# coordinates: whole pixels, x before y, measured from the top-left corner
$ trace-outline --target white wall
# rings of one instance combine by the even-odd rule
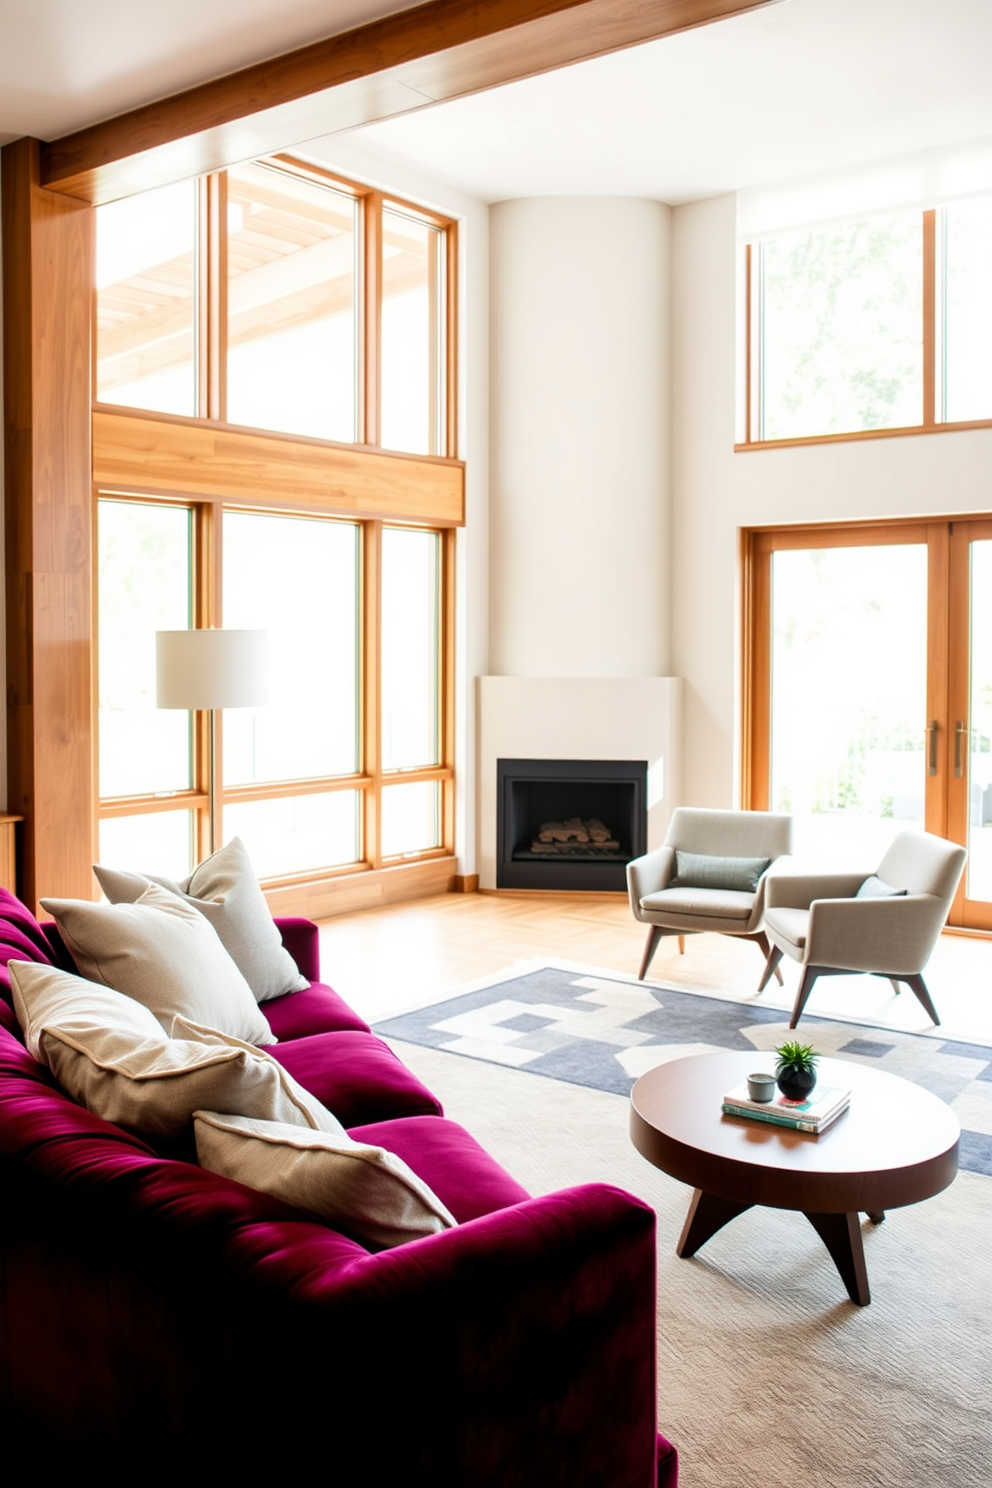
[[[966,431],[735,453],[735,199],[725,196],[678,208],[673,211],[673,589],[673,671],[685,678],[685,801],[693,805],[733,805],[737,788],[738,530],[745,526],[992,511],[992,430]]]
[[[491,620],[490,669],[495,674],[571,678],[657,676],[670,672],[670,516],[669,355],[670,209],[660,203],[624,198],[542,198],[504,202],[491,208]]]

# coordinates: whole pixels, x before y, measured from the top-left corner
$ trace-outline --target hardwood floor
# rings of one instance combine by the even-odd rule
[[[475,981],[493,977],[519,963],[541,960],[573,962],[635,978],[646,932],[631,916],[626,897],[615,895],[512,893],[446,894],[337,918],[321,924],[322,974],[369,1022],[442,1000]],[[944,934],[924,974],[943,1023],[938,1033],[945,1038],[992,1043],[992,940]],[[739,999],[754,996],[764,962],[755,947],[726,936],[702,935],[687,938],[685,956],[679,956],[675,939],[666,939],[657,952],[648,981]],[[807,1012],[885,1025],[895,1030],[924,1032],[932,1026],[908,989],[897,996],[882,978],[858,976],[824,979],[817,983]],[[799,968],[784,961],[785,989],[770,989],[761,995],[759,1006],[792,1009]]]

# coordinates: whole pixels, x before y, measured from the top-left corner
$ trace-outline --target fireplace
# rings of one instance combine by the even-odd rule
[[[608,760],[497,759],[497,888],[624,892],[626,885],[626,863],[646,851],[647,823],[646,793],[647,765],[646,761]]]

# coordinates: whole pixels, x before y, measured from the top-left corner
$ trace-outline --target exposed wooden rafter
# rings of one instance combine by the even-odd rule
[[[537,4],[522,0],[432,0],[422,5],[223,77],[47,144],[42,151],[42,184],[64,194],[97,204],[262,156],[327,134],[384,119],[779,2],[775,0],[545,0]]]

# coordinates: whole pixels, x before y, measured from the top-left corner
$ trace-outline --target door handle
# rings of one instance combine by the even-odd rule
[[[935,718],[926,729],[929,743],[928,774],[933,777],[937,774],[938,722]]]
[[[965,724],[958,719],[955,729],[954,764],[954,776],[959,779],[962,775],[962,738],[966,731]]]

